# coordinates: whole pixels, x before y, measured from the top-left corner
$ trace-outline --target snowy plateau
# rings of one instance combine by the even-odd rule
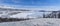
[[[38,10],[24,10],[24,9],[22,10],[22,9],[8,9],[8,8],[0,8],[0,16],[1,18],[30,18],[30,20],[24,20],[24,21],[15,21],[15,22],[3,22],[3,23],[0,23],[0,26],[60,26],[60,19],[57,18],[43,18],[43,14],[45,14],[46,16],[50,14],[51,15],[50,13],[52,13],[48,11],[48,12],[45,13],[45,11],[44,10],[39,10],[39,11]],[[39,12],[40,11],[40,12]],[[58,13],[57,13],[58,14]],[[55,16],[54,16],[55,17]],[[57,17],[57,16],[56,17]]]

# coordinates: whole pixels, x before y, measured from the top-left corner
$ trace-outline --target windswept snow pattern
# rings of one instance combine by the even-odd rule
[[[42,18],[38,19],[35,19],[23,21],[15,22],[10,22],[0,23],[0,26],[60,26],[60,19],[50,18]]]

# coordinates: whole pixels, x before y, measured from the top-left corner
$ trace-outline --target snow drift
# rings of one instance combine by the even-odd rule
[[[42,18],[38,19],[35,19],[23,21],[13,22],[8,22],[0,23],[0,26],[60,26],[60,19],[52,18]]]

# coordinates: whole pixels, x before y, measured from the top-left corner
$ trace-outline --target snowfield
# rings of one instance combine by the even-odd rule
[[[37,19],[34,19],[23,21],[12,22],[8,22],[0,23],[0,26],[60,26],[60,19],[54,18],[41,18]]]

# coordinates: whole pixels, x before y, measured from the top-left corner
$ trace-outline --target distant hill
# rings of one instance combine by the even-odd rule
[[[8,11],[6,10],[11,11],[30,11],[32,10],[24,9],[18,9],[6,8],[0,8],[0,11]]]

